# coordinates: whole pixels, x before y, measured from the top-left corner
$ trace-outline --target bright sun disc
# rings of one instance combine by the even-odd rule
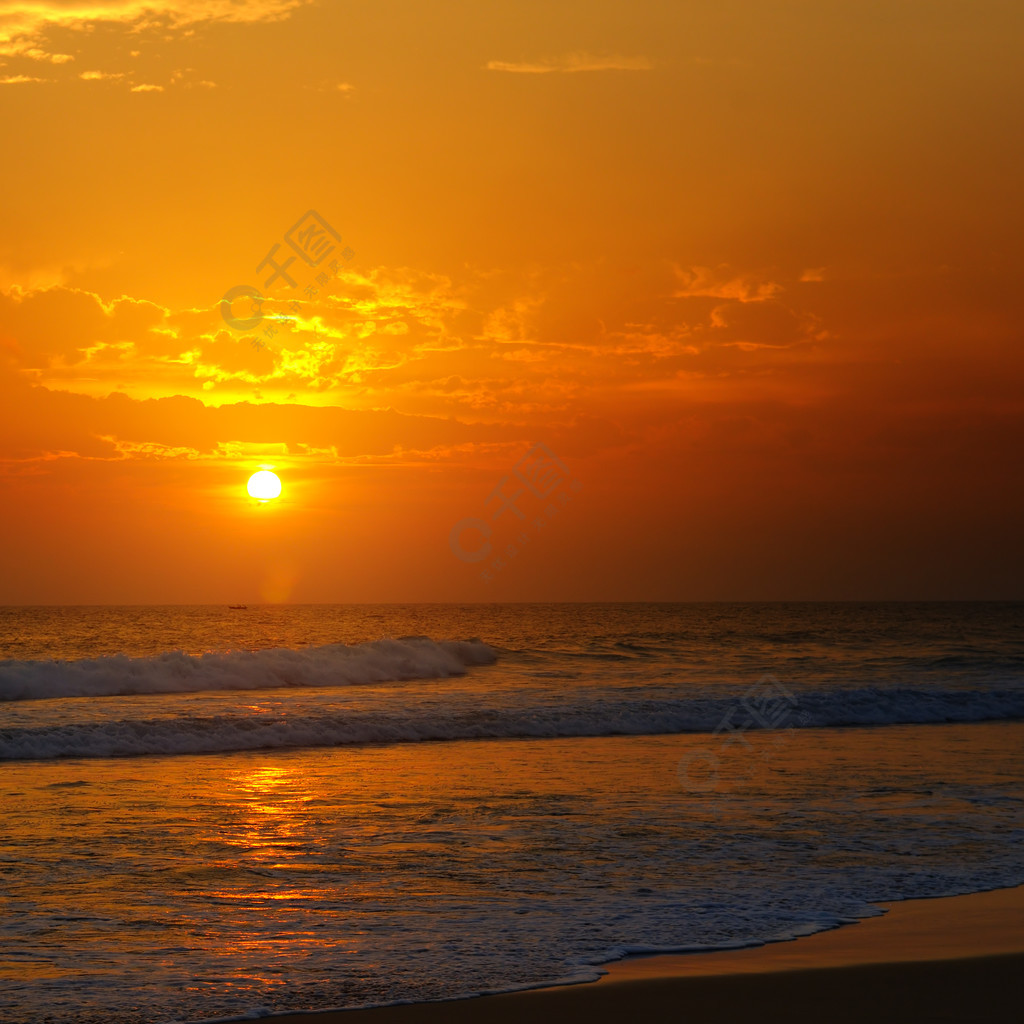
[[[263,470],[253,474],[248,481],[247,488],[249,496],[263,501],[275,499],[281,494],[282,487],[280,479],[272,472]]]

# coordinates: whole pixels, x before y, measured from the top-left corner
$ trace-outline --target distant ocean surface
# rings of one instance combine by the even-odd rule
[[[0,1020],[7,1022],[182,1022],[448,997],[597,977],[600,965],[631,952],[730,948],[794,937],[874,914],[873,902],[961,893],[1024,883],[1024,603],[495,605],[0,608]]]

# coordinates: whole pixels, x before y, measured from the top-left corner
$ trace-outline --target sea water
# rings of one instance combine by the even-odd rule
[[[631,952],[733,948],[799,936],[873,915],[875,902],[961,893],[1024,883],[1024,604],[348,606],[0,608],[0,1019],[12,1022],[171,1022],[441,998],[598,977],[601,964]]]

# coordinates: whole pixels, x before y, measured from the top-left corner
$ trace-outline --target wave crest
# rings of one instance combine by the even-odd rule
[[[299,649],[271,649],[190,655],[179,651],[148,658],[131,658],[123,655],[75,661],[0,661],[0,701],[194,692],[213,690],[245,690],[287,687],[328,687],[464,675],[468,667],[493,663],[498,658],[495,650],[479,640],[435,642],[425,637],[407,637],[353,645],[337,644]]]

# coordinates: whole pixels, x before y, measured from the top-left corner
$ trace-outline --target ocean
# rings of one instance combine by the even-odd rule
[[[190,1022],[449,997],[595,979],[603,964],[631,953],[739,948],[804,935],[877,914],[876,902],[957,894],[1024,883],[1024,603],[679,604],[0,608],[0,1019],[6,1022]]]

